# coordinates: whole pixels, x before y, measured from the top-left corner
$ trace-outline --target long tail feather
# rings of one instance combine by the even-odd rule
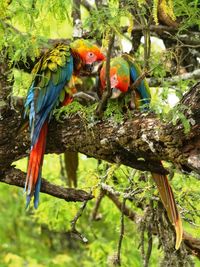
[[[35,187],[34,198],[34,208],[37,209],[39,204],[39,196],[41,185],[41,168],[38,176],[38,179]]]
[[[45,122],[40,132],[39,137],[32,149],[30,154],[27,173],[26,181],[25,186],[25,191],[27,192],[26,207],[27,208],[28,207],[31,200],[31,198],[34,194],[34,204],[35,208],[37,208],[39,201],[39,195],[41,183],[41,171],[44,155],[46,144],[46,136],[47,134],[48,126],[47,122]]]
[[[174,225],[176,233],[176,243],[175,248],[178,249],[179,249],[182,239],[183,231],[181,218],[177,208],[172,189],[169,183],[166,175],[156,174],[158,173],[152,173],[152,176],[158,188],[161,199],[164,206],[167,212],[169,218],[173,225]]]

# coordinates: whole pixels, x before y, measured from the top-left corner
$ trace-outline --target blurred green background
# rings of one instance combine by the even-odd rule
[[[77,266],[83,266],[87,267],[98,266],[102,267],[107,266],[111,266],[117,249],[120,227],[120,213],[111,200],[104,196],[98,212],[102,215],[102,219],[98,221],[92,221],[90,218],[96,200],[89,201],[87,206],[77,224],[77,228],[88,240],[88,244],[84,244],[79,240],[71,238],[67,233],[70,229],[70,222],[82,204],[80,203],[69,203],[41,193],[40,204],[37,210],[25,210],[25,197],[23,194],[23,190],[12,186],[0,184],[0,190],[1,194],[0,203],[1,208],[0,225],[0,266],[12,267],[25,266],[41,267],[46,266],[52,267]],[[200,207],[199,196],[199,185],[197,180],[191,177],[180,175],[176,175],[172,182],[177,201],[181,204],[181,211],[183,216],[188,219],[191,223],[184,222],[184,229],[196,237],[200,235],[198,211]],[[131,266],[138,267],[142,266],[141,252],[138,247],[140,243],[140,233],[136,225],[125,217],[125,233],[122,248],[122,266]],[[99,169],[104,168],[103,163],[97,170],[97,161],[80,154],[79,156],[80,162],[78,173],[78,179],[79,187],[87,191],[91,188],[94,195],[98,196]],[[43,176],[51,182],[64,186],[66,182],[62,180],[60,172],[60,157],[57,155],[46,155],[43,167]],[[113,182],[113,176],[109,178],[107,182],[121,192],[129,185],[127,177],[130,176],[131,169],[123,166],[116,169],[113,174],[117,179],[119,183]],[[147,198],[157,193],[150,179],[148,182],[140,182],[139,186],[145,189],[138,197],[138,201],[142,200],[144,196]],[[153,239],[153,250],[150,262],[150,266],[158,266],[162,256],[162,252],[158,248],[158,241],[155,236]],[[23,159],[15,163],[17,167],[25,171],[27,164],[27,160]],[[128,206],[139,213],[142,213],[139,209],[135,207],[135,203],[127,203]],[[138,187],[139,181],[138,176],[136,173],[134,180]],[[196,266],[200,266],[200,264],[195,258]],[[195,207],[191,207],[195,202]]]

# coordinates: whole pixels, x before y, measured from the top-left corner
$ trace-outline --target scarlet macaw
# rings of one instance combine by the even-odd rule
[[[125,95],[128,91],[132,83],[141,75],[141,70],[129,55],[123,55],[125,56],[113,58],[110,63],[110,81],[112,92],[111,98],[118,98],[124,94]],[[176,234],[176,249],[179,249],[182,239],[183,230],[182,227],[182,222],[175,201],[171,186],[170,185],[167,176],[156,173],[152,173],[152,176],[158,188],[162,202],[167,212],[168,216],[175,228]],[[150,102],[150,92],[148,84],[145,79],[140,82],[137,88],[134,92],[134,107],[143,109],[147,108]],[[99,94],[101,95],[106,86],[105,63],[100,72],[100,79],[101,85],[99,90]],[[130,108],[132,108],[132,102],[130,102]]]
[[[39,195],[41,184],[41,173],[43,160],[46,144],[46,139],[48,128],[48,123],[51,117],[53,109],[60,101],[64,104],[69,104],[72,100],[72,95],[65,93],[65,88],[72,78],[72,75],[78,75],[83,71],[87,71],[87,75],[92,69],[93,63],[97,61],[102,61],[104,57],[99,48],[86,40],[80,39],[73,42],[69,45],[63,44],[59,44],[43,55],[33,69],[33,79],[30,88],[29,88],[25,104],[25,116],[29,115],[29,124],[30,130],[31,148],[28,165],[25,189],[27,197],[26,200],[26,206],[27,208],[33,195],[34,195],[34,207],[37,208],[39,201]],[[63,102],[63,97],[59,97],[64,94],[65,94],[65,99]]]

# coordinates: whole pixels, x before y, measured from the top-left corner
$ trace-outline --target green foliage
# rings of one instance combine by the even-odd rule
[[[101,39],[102,34],[104,36],[103,40],[105,47],[106,45],[108,36],[112,30],[116,35],[118,35],[122,37],[122,30],[119,26],[124,26],[125,21],[125,25],[129,25],[129,33],[133,26],[133,20],[130,14],[130,10],[133,5],[128,0],[126,5],[123,9],[119,9],[118,4],[119,3],[113,2],[115,3],[110,3],[109,7],[103,6],[97,10],[93,9],[89,17],[85,19],[84,27],[88,28],[90,29],[90,33],[93,37],[95,35],[97,39]]]
[[[174,3],[174,7],[175,15],[178,17],[184,17],[184,21],[183,19],[181,25],[181,30],[183,30],[195,25],[197,25],[199,29],[200,25],[200,14],[199,5],[199,1],[193,0],[194,1],[186,0],[175,0]]]
[[[104,113],[104,117],[107,119],[111,119],[117,123],[121,122],[123,119],[124,117],[123,112],[122,108],[123,110],[123,103],[121,103],[118,101],[114,99],[115,100],[109,100],[107,106],[107,107]]]
[[[26,1],[11,1],[10,5],[5,6],[5,1],[1,0],[0,4],[2,7],[0,14],[0,34],[4,37],[0,39],[0,48],[4,47],[5,51],[4,56],[8,55],[12,65],[17,61],[21,60],[25,62],[27,55],[33,59],[39,55],[39,48],[45,43],[49,37],[59,37],[62,33],[71,37],[72,25],[68,25],[70,21],[69,17],[71,2],[70,0],[64,1],[59,0],[57,1],[50,0],[46,1],[35,1],[36,5],[35,8],[33,5],[34,1],[24,0]],[[63,30],[56,30],[60,28]]]
[[[57,120],[61,122],[62,120],[62,118],[70,118],[70,116],[75,114],[79,114],[80,117],[88,121],[88,122],[92,122],[94,119],[95,110],[97,106],[97,103],[94,104],[89,106],[84,106],[77,101],[75,99],[74,101],[66,106],[60,107],[54,110],[54,115],[56,119]]]
[[[31,83],[32,77],[32,75],[25,73],[15,69],[13,69],[14,82],[13,89],[13,95],[18,96],[26,97],[27,92],[29,87]]]
[[[175,125],[181,120],[182,126],[183,124],[184,132],[185,134],[189,133],[190,129],[190,123],[188,119],[186,117],[183,112],[187,110],[189,108],[183,105],[180,106],[176,107],[171,110],[168,114],[168,120],[171,120],[174,126]]]
[[[120,226],[120,212],[111,201],[106,196],[102,201],[99,211],[103,219],[97,221],[91,221],[90,218],[95,203],[95,199],[89,202],[86,209],[76,225],[78,229],[89,241],[88,245],[83,245],[80,241],[69,237],[66,232],[70,230],[70,222],[74,217],[79,208],[82,203],[69,203],[41,193],[41,198],[39,207],[36,211],[31,208],[28,212],[24,210],[25,202],[21,189],[16,188],[1,184],[1,196],[0,203],[1,207],[0,228],[0,266],[11,267],[16,267],[25,265],[40,267],[48,266],[53,267],[76,266],[91,267],[95,266],[104,267],[111,266],[116,252],[118,242]],[[152,197],[158,194],[154,184],[149,176],[138,171],[136,173],[129,167],[114,165],[109,165],[103,162],[99,165],[97,170],[97,161],[93,159],[88,159],[84,155],[80,155],[79,159],[80,163],[78,175],[79,189],[89,190],[90,187],[97,187],[107,172],[107,178],[104,182],[119,192],[124,193],[126,188],[131,186],[135,192],[133,200],[126,203],[129,207],[138,213],[142,215],[141,209],[138,207],[142,204],[147,205]],[[183,218],[185,218],[184,228],[195,236],[199,237],[200,231],[198,227],[199,219],[198,211],[200,208],[200,194],[198,182],[193,176],[176,174],[171,183]],[[136,267],[142,266],[140,251],[137,247],[140,242],[140,235],[138,230],[134,223],[125,217],[125,232],[122,249],[122,262],[125,267],[132,266],[133,262]],[[66,181],[61,180],[60,169],[59,156],[55,155],[46,155],[44,161],[43,175],[50,181],[60,185],[65,185]],[[157,266],[158,262],[158,258],[162,258],[162,252],[157,250],[158,242],[156,237],[153,238],[153,251],[149,266]],[[26,170],[26,159],[15,163],[17,167]]]
[[[158,16],[157,15],[158,11],[158,7],[159,1],[158,0],[154,0],[153,3],[153,17],[156,24],[158,24]]]
[[[88,106],[84,106],[78,102],[77,101],[73,101],[73,102],[67,105],[60,108],[60,107],[54,110],[54,115],[56,119],[57,120],[61,122],[63,118],[70,118],[71,115],[78,114],[81,118],[86,120],[88,122],[95,122],[96,119],[94,114],[97,107],[98,103]],[[128,107],[129,99],[127,96],[123,101],[119,101],[114,99],[110,99],[107,104],[107,107],[104,113],[104,118],[106,119],[110,119],[117,123],[119,123],[123,120],[124,116],[123,113],[123,108]]]

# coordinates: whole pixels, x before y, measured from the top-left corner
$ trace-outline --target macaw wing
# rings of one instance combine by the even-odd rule
[[[151,97],[148,84],[147,84],[146,80],[142,80],[138,87],[137,86],[137,90],[141,98],[142,105],[146,105],[144,106],[148,107],[150,102]],[[131,64],[130,69],[130,75],[133,82],[137,80],[142,73],[138,65],[135,63],[136,64]]]
[[[57,102],[61,91],[67,82],[68,83],[72,75],[73,69],[73,58],[70,51],[69,47],[63,44],[59,44],[53,49],[42,57],[33,70],[34,74],[32,84],[29,90],[25,105],[26,110],[29,109],[29,121],[31,129],[31,134],[32,146],[34,145],[38,138],[41,129],[45,121],[49,116]]]
[[[146,80],[147,79],[143,79],[137,88],[137,92],[139,93],[140,99],[142,105],[145,105],[146,108],[148,108],[150,102],[151,96],[148,84]],[[130,77],[133,83],[134,82],[135,82],[139,77],[142,73],[141,69],[140,68],[129,55],[123,55],[124,58],[128,61],[130,68]]]

